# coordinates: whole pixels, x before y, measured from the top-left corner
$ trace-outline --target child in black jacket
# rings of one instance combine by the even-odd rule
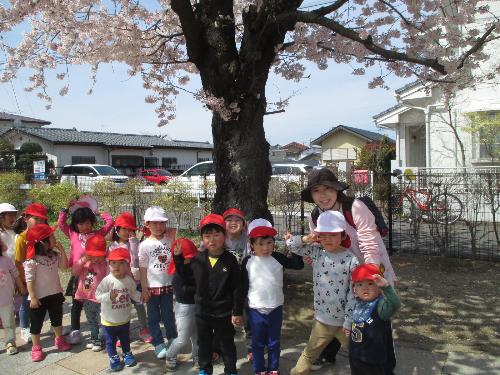
[[[235,331],[233,325],[242,325],[242,319],[243,301],[239,266],[236,257],[224,249],[225,235],[225,223],[222,215],[210,214],[201,219],[200,228],[203,243],[206,250],[194,257],[190,265],[194,276],[196,288],[195,295],[196,317],[196,323],[198,331],[200,375],[212,374],[212,365],[213,339],[215,334],[219,339],[225,368],[224,374],[237,374],[236,365],[236,348],[234,342]]]

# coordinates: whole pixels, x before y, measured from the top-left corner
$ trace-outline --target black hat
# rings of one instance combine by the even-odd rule
[[[312,187],[318,185],[323,185],[331,187],[338,191],[343,191],[347,189],[348,185],[342,182],[338,181],[338,179],[332,171],[326,168],[321,169],[312,171],[309,175],[307,185],[305,189],[301,193],[301,200],[311,203],[315,203],[312,198],[311,191]]]

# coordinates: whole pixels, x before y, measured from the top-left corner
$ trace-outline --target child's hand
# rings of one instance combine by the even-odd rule
[[[82,264],[86,264],[88,261],[88,257],[85,255],[84,254],[81,258],[81,260]]]
[[[301,238],[303,243],[312,243],[317,242],[318,237],[316,233],[312,233],[307,235]]]
[[[178,241],[175,247],[174,252],[175,255],[178,255],[182,254],[182,246],[181,241]]]
[[[77,203],[77,199],[71,199],[68,203],[66,209],[69,209],[76,201]]]
[[[378,274],[374,275],[373,274],[375,284],[379,287],[385,287],[389,285],[388,281],[380,275]]]
[[[343,331],[346,337],[349,338],[351,333],[351,331],[349,329],[343,328]]]
[[[149,290],[146,289],[141,292],[141,302],[143,303],[147,303],[149,300],[151,296]]]
[[[231,320],[233,325],[238,326],[242,325],[243,321],[243,320],[242,316],[232,316]]]
[[[303,259],[304,263],[310,266],[312,266],[313,262],[313,259],[308,256],[303,256]]]
[[[112,289],[110,292],[110,298],[112,302],[112,303],[116,303],[116,301],[118,297],[118,291],[116,289]]]
[[[30,308],[32,309],[36,309],[40,307],[41,305],[40,301],[35,297],[33,297],[32,299],[31,297],[30,304]]]
[[[283,236],[283,238],[285,241],[293,237],[293,236],[290,232],[286,232]]]

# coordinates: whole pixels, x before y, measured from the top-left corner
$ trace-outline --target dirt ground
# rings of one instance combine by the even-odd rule
[[[499,289],[500,263],[414,255],[394,255],[391,259],[399,280],[397,289],[402,301],[402,307],[393,320],[396,339],[419,348],[435,351],[481,351],[500,356],[500,293]],[[287,271],[285,282],[285,320],[283,326],[283,336],[308,338],[313,315],[312,306],[312,275],[310,266],[301,271]]]

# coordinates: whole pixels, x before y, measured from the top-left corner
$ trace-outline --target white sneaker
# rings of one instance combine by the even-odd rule
[[[25,343],[30,343],[31,341],[31,336],[30,329],[28,328],[21,328],[21,337]]]
[[[87,350],[88,349],[92,349],[94,344],[92,340],[89,340],[86,345]]]
[[[73,330],[68,336],[66,340],[68,343],[73,345],[78,344],[82,341],[82,337],[80,331],[78,330]]]
[[[94,341],[93,344],[92,351],[94,352],[98,352],[103,350],[103,346],[101,342],[98,340]]]

